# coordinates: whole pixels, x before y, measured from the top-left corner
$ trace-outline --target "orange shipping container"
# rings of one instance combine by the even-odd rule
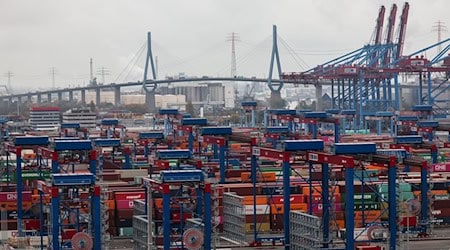
[[[0,202],[0,206],[8,211],[16,211],[17,209],[17,202]],[[23,210],[27,210],[31,209],[32,205],[32,202],[25,201],[24,200],[22,204]]]
[[[32,203],[34,204],[38,204],[40,201],[40,196],[38,193],[37,195],[33,194],[32,197]],[[50,195],[46,194],[43,197],[43,203],[50,203],[51,199]]]
[[[262,173],[258,173],[257,176],[257,181],[260,182],[275,182],[276,180],[276,174],[273,172],[264,172]],[[241,174],[241,181],[244,182],[251,182],[251,173],[249,172],[244,172],[242,173]]]
[[[337,227],[343,229],[341,228],[345,228],[345,220],[336,220],[333,222],[335,222]]]
[[[355,227],[360,228],[360,227],[364,227],[369,223],[375,222],[379,222],[381,221],[380,219],[374,220],[371,221],[367,220],[364,221],[366,225],[365,226],[362,222],[362,220],[357,220],[355,219],[354,223]]]
[[[312,189],[313,194],[320,194],[322,191],[322,187],[320,186],[313,186]],[[339,186],[333,186],[329,188],[329,190],[330,194],[334,192],[335,193],[340,193],[340,189]],[[309,186],[306,186],[302,188],[302,194],[308,195],[310,193],[310,189]]]
[[[448,194],[448,191],[446,190],[431,190],[431,193],[434,195],[444,195]]]
[[[252,204],[260,205],[264,205],[268,204],[268,200],[267,196],[256,196],[256,199],[254,203],[254,197],[252,196],[243,196],[243,205],[254,205]]]
[[[109,211],[110,210],[114,210],[115,208],[115,200],[109,200],[105,201],[105,204]]]
[[[156,208],[158,209],[162,209],[163,207],[163,202],[162,198],[155,198],[157,199],[153,199],[153,203],[154,202]]]
[[[355,220],[362,220],[363,214],[366,222],[375,221],[373,220],[380,219],[381,217],[382,211],[380,210],[368,210],[364,211],[356,211],[354,212],[354,216]]]
[[[271,207],[271,213],[274,214],[284,214],[284,208],[283,204],[272,204]],[[299,203],[301,204],[291,204],[290,207],[291,210],[302,211],[307,211],[307,204],[303,203]]]

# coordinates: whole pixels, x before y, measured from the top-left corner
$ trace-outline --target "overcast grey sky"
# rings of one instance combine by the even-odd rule
[[[147,0],[111,0],[97,1],[87,0],[69,1],[46,0],[32,1],[0,0],[0,84],[6,84],[7,78],[3,75],[9,70],[13,72],[13,89],[33,89],[51,87],[50,68],[57,67],[56,87],[86,84],[89,79],[89,58],[93,57],[95,71],[105,66],[110,72],[105,82],[141,80],[145,51],[136,63],[131,61],[133,67],[125,68],[145,42],[147,31],[151,31],[154,43],[153,50],[159,61],[159,77],[182,72],[191,75],[230,75],[231,46],[226,37],[232,32],[238,33],[241,41],[236,44],[238,74],[248,76],[263,76],[267,75],[271,45],[272,24],[277,24],[280,38],[286,41],[301,59],[296,60],[280,42],[282,67],[284,71],[301,71],[358,48],[369,42],[374,30],[376,17],[380,6],[386,5],[386,19],[392,4],[398,3],[397,25],[404,1],[370,0],[305,0],[279,1],[257,0],[167,0],[163,1]],[[450,27],[449,0],[411,0],[405,48],[406,54],[436,42],[437,35],[431,28],[439,19]],[[447,31],[442,38],[450,37]]]

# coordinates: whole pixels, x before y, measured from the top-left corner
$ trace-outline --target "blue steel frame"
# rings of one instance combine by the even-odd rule
[[[150,139],[155,141],[153,144],[154,147],[156,151],[156,148],[157,142],[164,139],[164,133],[160,131],[152,131],[148,132],[140,132],[139,135],[139,140],[144,140],[144,155],[147,160],[150,153],[149,142]]]
[[[92,146],[91,141],[84,141],[76,140],[74,141],[58,141],[55,146],[55,151],[49,151],[52,155],[52,162],[53,184],[51,191],[52,213],[52,249],[56,250],[60,249],[59,234],[59,220],[54,218],[59,218],[60,208],[59,192],[58,187],[71,187],[79,185],[85,186],[87,185],[92,187],[93,189],[91,212],[91,217],[94,229],[93,232],[94,250],[101,250],[101,233],[100,210],[100,187],[95,185],[95,181],[97,162],[97,151],[91,150]],[[58,151],[65,151],[68,150],[79,150],[90,151],[90,176],[86,175],[73,175],[59,174]]]
[[[255,101],[243,101],[245,102],[241,102],[242,109],[241,112],[241,126],[252,127],[252,128],[256,126],[256,112],[257,102]],[[250,123],[248,120],[247,114],[249,110],[251,113],[250,121],[251,119]]]
[[[252,156],[251,160],[252,166],[252,172],[253,192],[254,200],[256,200],[256,175],[258,166],[257,162],[257,158],[261,157],[279,160],[283,161],[282,162],[283,184],[283,202],[284,212],[283,216],[284,228],[284,239],[285,249],[290,249],[290,229],[289,225],[290,205],[290,165],[289,160],[291,153],[278,150],[261,148],[256,148],[254,144],[252,147]],[[254,239],[255,243],[259,242],[256,225],[257,221],[256,214],[256,203],[254,203]],[[277,237],[273,240],[278,240],[279,238]]]
[[[53,250],[57,250],[61,249],[59,238],[60,232],[59,214],[60,210],[59,187],[73,187],[73,183],[80,182],[80,176],[74,175],[66,176],[68,175],[59,175],[64,179],[56,182],[54,181],[60,177],[54,177],[53,184],[51,188],[52,219],[52,241],[51,245]],[[93,191],[91,201],[91,218],[93,225],[93,233],[92,238],[94,243],[93,250],[101,250],[101,237],[100,196],[100,187],[95,185],[95,179],[94,175],[91,175],[91,183],[84,183],[81,185],[87,185],[93,187]]]
[[[328,248],[329,240],[329,210],[330,206],[329,193],[329,188],[328,179],[324,179],[328,176],[329,164],[341,165],[345,167],[345,175],[346,195],[345,201],[346,207],[345,211],[346,245],[346,249],[355,249],[354,232],[354,160],[352,157],[327,154],[319,152],[307,152],[307,160],[310,164],[310,169],[312,163],[318,163],[322,164],[322,173],[324,174],[323,179],[328,181],[322,181],[322,191],[323,213],[323,232],[324,240],[323,238],[324,246],[322,247]],[[312,201],[310,199],[310,207],[307,209],[311,212]],[[310,193],[312,191],[310,185]]]
[[[226,182],[226,169],[227,165],[226,164],[225,153],[227,150],[227,141],[224,137],[212,136],[203,136],[203,141],[214,146],[214,156],[216,159],[216,153],[217,145],[219,148],[218,156],[219,164],[220,178],[219,183],[222,184]]]
[[[194,139],[195,141],[194,134],[194,129],[197,128],[204,126],[207,126],[207,119],[205,118],[183,118],[181,121],[181,125],[175,126],[174,127],[174,135],[175,133],[176,135],[177,131],[187,132],[188,134],[188,147],[190,151],[193,155],[194,152],[194,148],[193,150],[194,144]]]
[[[324,142],[320,140],[287,140],[282,143],[283,150],[279,150],[264,148],[260,148],[256,147],[256,140],[252,138],[252,143],[251,148],[252,152],[251,163],[252,167],[251,170],[251,174],[253,186],[253,196],[256,201],[256,179],[258,165],[257,158],[268,158],[282,161],[283,187],[283,205],[284,239],[285,249],[290,249],[290,226],[289,222],[290,210],[290,158],[293,153],[304,152],[311,150],[324,150]],[[262,238],[258,238],[256,215],[256,204],[254,201],[253,206],[254,218],[253,222],[254,226],[254,240],[255,244],[258,244]],[[273,240],[279,240],[279,237],[274,237]],[[265,237],[266,241],[269,238]]]
[[[9,145],[10,144],[6,145],[6,149],[7,153],[12,152],[16,154],[16,161],[17,191],[17,228],[19,237],[24,237],[22,218],[23,220],[23,203],[22,199],[23,195],[22,170],[22,158],[21,154],[22,152],[22,148],[31,148],[33,149],[39,146],[44,146],[48,145],[49,141],[48,136],[42,136],[38,137],[16,137],[14,141],[15,143],[15,148]],[[7,169],[8,175],[8,184],[9,182],[9,169]]]
[[[143,178],[143,184],[146,189],[145,202],[145,214],[147,214],[149,195],[152,195],[153,189],[162,192],[163,204],[163,234],[164,238],[163,243],[163,250],[171,250],[171,239],[170,235],[171,231],[170,214],[170,207],[171,201],[170,190],[170,186],[185,184],[187,179],[193,179],[190,172],[176,171],[176,174],[180,176],[180,183],[174,180],[169,183],[161,182],[147,178]],[[203,249],[207,250],[211,250],[211,232],[212,228],[211,205],[211,184],[203,181],[190,181],[190,183],[198,183],[201,187],[197,189],[197,196],[198,207],[197,212],[200,212],[199,217],[203,214],[204,232],[204,238]],[[202,213],[201,205],[204,204],[204,213]],[[201,196],[201,190],[203,190],[204,200]]]
[[[354,232],[354,180],[354,169],[355,165],[353,157],[338,155],[332,155],[323,153],[309,152],[307,158],[309,162],[320,163],[322,164],[322,168],[328,170],[328,164],[343,165],[346,169],[345,175],[346,195],[345,201],[346,207],[345,211],[346,221],[346,249],[354,249],[355,245]],[[396,205],[391,205],[396,203],[396,160],[395,156],[390,156],[388,164],[388,189],[389,215],[388,219],[389,225],[389,233],[391,237],[389,239],[389,249],[396,250],[397,218],[397,210]],[[329,211],[325,211],[330,208],[329,200],[325,198],[329,197],[329,187],[327,183],[322,182],[322,196],[324,209],[323,214],[324,226],[323,230],[324,238],[324,247],[328,243],[329,227]],[[422,178],[427,178],[426,177],[426,170],[421,170],[425,173],[425,177],[423,177],[424,173],[422,173]],[[347,151],[344,145],[341,145],[343,151]],[[323,178],[328,177],[324,171],[323,173]],[[356,148],[354,154],[360,154]],[[366,154],[366,148],[361,153]],[[426,204],[427,198],[422,205]],[[424,184],[422,188],[427,187]]]

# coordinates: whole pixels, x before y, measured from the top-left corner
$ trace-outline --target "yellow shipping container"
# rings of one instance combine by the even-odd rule
[[[257,223],[256,226],[257,231],[260,232],[266,232],[270,231],[270,223]],[[253,232],[254,230],[254,224],[252,223],[246,223],[245,226],[245,232],[248,233]]]

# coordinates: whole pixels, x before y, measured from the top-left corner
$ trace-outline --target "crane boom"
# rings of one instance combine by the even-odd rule
[[[376,30],[375,44],[381,44],[382,31],[384,22],[385,8],[385,6],[381,6],[380,9],[379,14],[377,19]]]
[[[393,33],[395,25],[397,9],[397,5],[395,4],[393,4],[388,21],[387,32],[385,43],[388,44],[392,44]],[[391,51],[389,50],[388,49],[385,53],[383,65],[388,65],[390,61],[390,55]]]
[[[404,43],[405,39],[406,29],[408,19],[409,9],[409,3],[407,2],[405,2],[400,20],[399,33],[397,41],[397,50],[395,55],[395,59],[399,59],[403,52]]]

